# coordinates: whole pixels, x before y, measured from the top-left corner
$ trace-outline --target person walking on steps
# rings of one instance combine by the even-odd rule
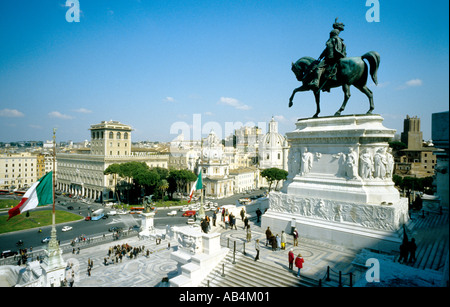
[[[254,260],[256,261],[259,260],[260,247],[259,240],[258,238],[255,242],[255,245],[256,255]]]
[[[303,267],[304,259],[303,259],[301,254],[299,253],[295,260],[295,265],[298,269],[298,271],[296,276],[299,277],[300,277],[300,272]]]
[[[289,268],[290,271],[294,270],[293,269],[293,265],[295,257],[293,251],[293,249],[291,248],[288,254]]]

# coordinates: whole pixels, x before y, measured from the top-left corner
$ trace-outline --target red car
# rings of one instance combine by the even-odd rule
[[[182,215],[184,217],[191,217],[195,215],[196,215],[196,211],[194,210],[189,210],[185,211]]]

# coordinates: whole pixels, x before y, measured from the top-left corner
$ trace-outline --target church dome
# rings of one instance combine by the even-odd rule
[[[281,148],[285,145],[286,139],[279,133],[278,132],[278,122],[275,121],[273,117],[269,123],[269,131],[264,135],[260,144],[262,148],[272,149],[275,148]]]
[[[202,147],[203,147],[202,152],[202,158],[205,159],[211,160],[211,159],[215,160],[219,160],[223,158],[224,154],[222,142],[212,130],[205,140]]]

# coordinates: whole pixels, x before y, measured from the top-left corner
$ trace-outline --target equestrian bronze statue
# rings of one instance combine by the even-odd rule
[[[289,107],[293,106],[293,100],[295,93],[303,91],[313,91],[315,98],[317,109],[313,117],[317,117],[320,112],[320,91],[330,91],[331,88],[342,87],[344,94],[344,100],[341,107],[334,115],[339,116],[344,109],[350,97],[350,85],[355,86],[369,98],[370,108],[366,114],[371,114],[374,109],[373,94],[366,85],[369,72],[374,84],[377,85],[377,72],[380,61],[380,56],[376,51],[371,51],[366,53],[360,57],[346,57],[346,47],[342,39],[339,34],[344,28],[343,23],[337,23],[336,19],[325,49],[317,60],[311,57],[302,57],[297,62],[293,63],[291,68],[299,82],[302,82],[302,86],[294,89],[289,101]],[[370,71],[368,66],[364,60],[367,60],[370,66]]]

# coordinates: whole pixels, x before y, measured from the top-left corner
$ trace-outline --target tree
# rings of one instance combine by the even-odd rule
[[[168,192],[169,192],[171,198],[173,197],[173,193],[175,192],[179,192],[186,189],[186,185],[190,182],[196,181],[197,177],[193,172],[192,172],[188,170],[171,170],[167,179],[169,186]]]
[[[168,189],[169,188],[169,184],[167,180],[166,179],[162,179],[159,184],[158,186],[158,190],[161,191],[161,195],[162,193],[161,199],[164,200],[165,193]]]
[[[272,184],[276,181],[275,189],[277,188],[279,181],[288,179],[287,178],[288,172],[282,169],[276,168],[269,168],[262,171],[261,174],[262,177],[266,178],[269,184],[269,192],[270,192]]]

